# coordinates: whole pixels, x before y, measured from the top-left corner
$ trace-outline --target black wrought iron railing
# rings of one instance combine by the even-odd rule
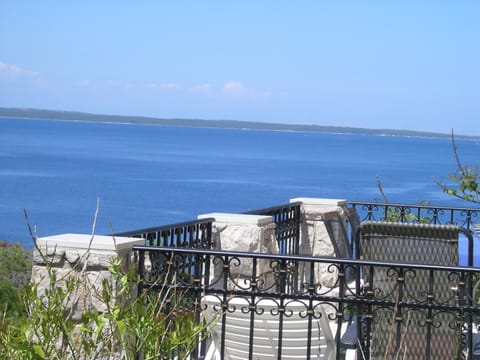
[[[381,221],[386,220],[393,221],[417,223],[444,224],[450,224],[471,229],[474,223],[480,221],[480,208],[470,208],[423,205],[413,205],[393,203],[386,203],[351,201],[349,203],[357,212],[361,221]]]
[[[213,217],[208,219],[196,220],[185,222],[123,232],[112,234],[116,236],[136,237],[145,239],[145,245],[158,246],[193,247],[197,247],[210,248],[212,244],[212,229]],[[271,216],[276,226],[275,233],[280,252],[284,254],[299,254],[300,232],[300,211],[301,203],[291,203],[272,207],[259,209],[246,212],[243,214]]]
[[[201,249],[137,246],[133,249],[138,253],[141,276],[140,291],[152,292],[170,290],[176,293],[183,291],[193,309],[198,310],[198,321],[205,318],[210,322],[209,337],[200,344],[192,357],[201,358],[211,349],[222,359],[227,352],[236,352],[245,358],[254,359],[265,350],[279,359],[294,346],[297,355],[305,358],[323,358],[332,353],[336,359],[342,358],[346,349],[354,347],[358,358],[372,359],[393,358],[398,354],[403,359],[474,359],[473,336],[480,317],[480,309],[477,305],[479,294],[480,268],[437,266],[287,255],[279,255],[218,251]],[[292,276],[299,276],[300,287],[294,291],[285,291],[292,288],[284,285],[292,281]],[[153,253],[158,260],[154,268],[145,266],[145,257]],[[427,284],[420,290],[417,285],[418,273],[426,274]],[[320,275],[326,266],[331,276],[327,282]],[[172,276],[173,282],[165,282],[165,274],[182,274],[182,276]],[[383,277],[370,276],[364,280],[364,274],[383,274]],[[301,323],[301,327],[291,330],[294,322]],[[383,288],[386,280],[389,284],[388,292]],[[270,340],[265,343],[261,341],[266,337]],[[291,269],[304,269],[296,273]],[[354,279],[344,276],[348,272]],[[345,329],[350,338],[345,338]]]
[[[145,245],[150,246],[161,246],[178,247],[182,248],[186,247],[201,248],[210,248],[212,244],[212,224],[215,219],[209,218],[197,220],[149,228],[135,230],[113,234],[115,236],[120,236],[141,238],[145,239]]]
[[[279,248],[279,252],[282,254],[299,254],[300,234],[301,210],[301,202],[287,204],[245,212],[244,214],[272,216],[272,220],[276,225],[276,238]]]

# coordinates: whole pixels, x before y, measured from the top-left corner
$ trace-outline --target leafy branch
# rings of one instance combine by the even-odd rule
[[[447,195],[455,197],[462,200],[478,204],[480,204],[480,174],[478,166],[474,166],[464,165],[460,159],[456,142],[453,130],[451,137],[453,150],[457,167],[456,171],[448,176],[452,183],[448,184],[439,181],[435,181]]]

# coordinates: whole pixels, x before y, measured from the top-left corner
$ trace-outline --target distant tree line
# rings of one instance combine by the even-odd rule
[[[171,119],[148,117],[94,114],[82,112],[17,108],[0,108],[0,117],[57,120],[75,120],[97,122],[104,122],[159,125],[166,126],[201,127],[233,129],[266,130],[308,132],[350,134],[378,135],[387,136],[423,137],[442,138],[448,138],[449,134],[392,129],[375,129],[333,126],[325,126],[310,124],[301,125],[228,120],[213,120],[193,119],[171,118]],[[457,135],[457,138],[468,139],[475,139],[480,140],[480,136],[465,136]]]

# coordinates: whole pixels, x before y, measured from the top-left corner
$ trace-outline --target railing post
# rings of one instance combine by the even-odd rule
[[[278,254],[278,245],[275,236],[275,225],[271,216],[222,213],[211,213],[209,214],[198,215],[198,219],[213,218],[214,220],[212,227],[212,249],[227,251],[246,251],[256,253],[261,253]],[[257,275],[265,281],[264,286],[268,286],[274,282],[271,265],[267,260],[262,260],[258,262]],[[245,262],[236,267],[230,267],[230,277],[237,279],[244,279],[250,281],[246,277],[250,276],[252,263]],[[215,279],[224,275],[223,269],[218,263],[210,272]]]
[[[335,238],[334,239],[326,225],[325,216],[327,213],[337,212],[339,217],[340,225],[346,228],[348,224],[348,220],[346,211],[347,207],[347,201],[335,199],[307,198],[296,198],[289,201],[302,203],[301,208],[300,239],[300,255],[304,255],[328,257],[334,257],[338,256],[345,257],[346,254],[341,255],[337,254],[339,248],[345,249],[350,247],[347,232]],[[329,264],[316,264],[315,279],[324,285],[333,286],[337,278],[336,274],[329,270]],[[307,278],[302,280],[308,282],[309,270],[300,270]]]

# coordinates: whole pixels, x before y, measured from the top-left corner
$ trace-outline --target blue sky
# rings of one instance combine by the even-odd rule
[[[480,20],[480,1],[167,1],[18,1],[0,0],[0,106],[71,110],[98,113],[162,117],[220,119],[380,128],[395,128],[447,132],[453,128],[459,134],[480,135]]]

